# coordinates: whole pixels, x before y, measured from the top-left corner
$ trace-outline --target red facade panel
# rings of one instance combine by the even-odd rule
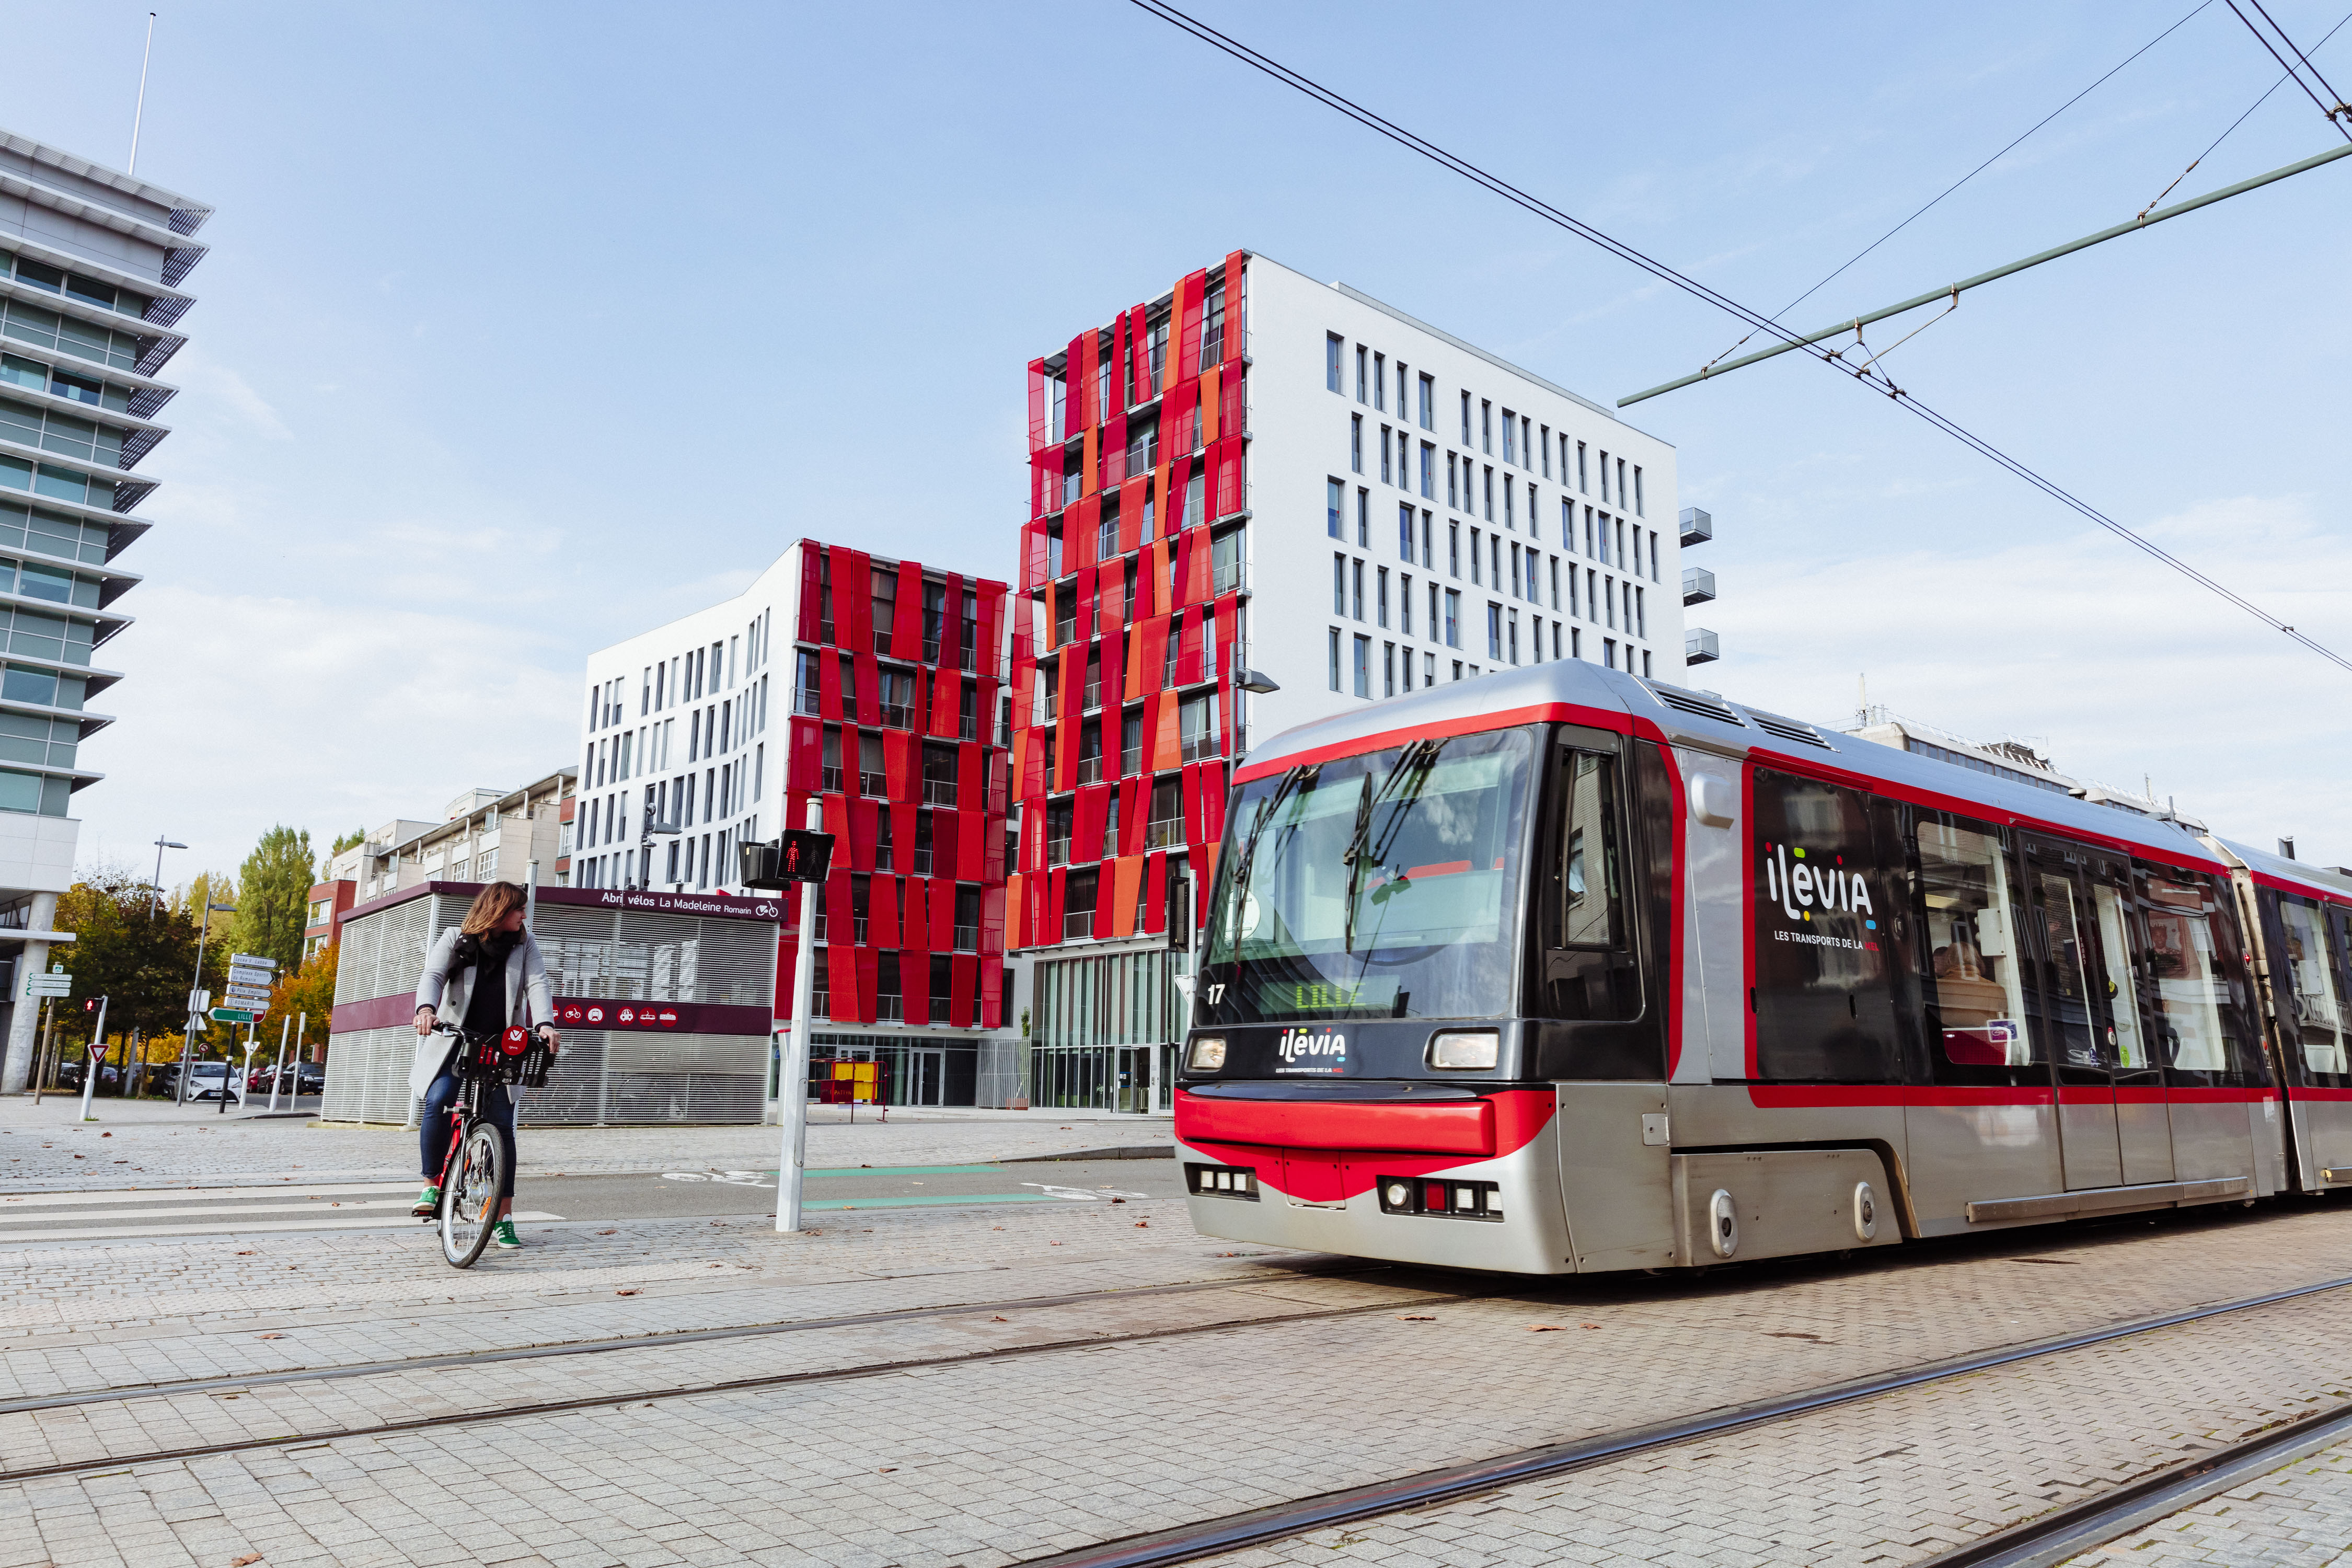
[[[1100,475],[1097,488],[1106,490],[1121,486],[1126,479],[1128,418],[1124,411],[1114,414],[1105,426]]]
[[[1204,365],[1198,386],[1199,420],[1202,444],[1206,447],[1218,441],[1223,432],[1221,422],[1221,385],[1223,371],[1221,365]]]
[[[932,952],[950,952],[955,946],[953,927],[957,891],[952,879],[934,879],[927,889],[928,937],[926,946]]]
[[[991,815],[974,807],[953,813],[956,836],[954,842],[953,874],[958,880],[975,882],[996,879],[987,874],[983,836]],[[940,831],[935,825],[935,836]]]
[[[1030,900],[1024,897],[1029,879],[1026,874],[1017,872],[1008,877],[1003,889],[1008,919],[1011,923],[1008,929],[1015,946],[1024,948],[1034,945],[1030,925]],[[983,908],[988,895],[983,893]]]
[[[837,653],[826,648],[816,653],[819,673],[819,706],[821,717],[825,720],[838,721],[844,718],[841,683]]]
[[[922,605],[924,579],[921,565],[913,562],[902,562],[898,567],[894,626],[890,628],[893,653],[902,659],[918,660],[921,654]]]
[[[992,810],[985,815],[982,836],[982,874],[979,879],[992,884],[1002,881],[1005,875],[1006,815]]]
[[[873,854],[876,837],[876,803],[869,799],[853,796],[846,801],[846,810],[851,870],[865,873],[873,871]]]
[[[1155,851],[1148,856],[1143,908],[1143,929],[1147,934],[1158,934],[1165,930],[1167,855]]]
[[[1211,518],[1227,517],[1244,510],[1244,442],[1235,434],[1219,440],[1209,455],[1211,499],[1208,509]]]
[[[971,955],[959,954],[951,959],[951,988],[946,1002],[946,1017],[951,1026],[966,1027],[973,1025],[972,1004],[977,976],[977,962]]]
[[[1132,937],[1136,933],[1138,896],[1141,888],[1145,861],[1141,855],[1126,855],[1106,866],[1111,899],[1109,936],[1116,938]]]
[[[979,584],[978,645],[974,655],[979,673],[987,674],[997,668],[998,629],[1003,614],[1006,590],[1003,584],[989,583]]]
[[[1149,306],[1139,304],[1129,312],[1131,337],[1134,346],[1129,405],[1139,405],[1150,400],[1154,391],[1150,375],[1149,339]]]
[[[858,1009],[857,1021],[868,1023],[876,1021],[877,1014],[875,1004],[877,994],[877,954],[868,947],[855,950],[855,967],[857,989]]]
[[[1196,763],[1183,765],[1181,774],[1181,791],[1182,805],[1184,840],[1189,847],[1200,843],[1202,816],[1200,792],[1201,765]]]
[[[1206,270],[1202,269],[1187,276],[1177,285],[1175,295],[1182,309],[1182,331],[1181,344],[1172,332],[1170,352],[1171,360],[1175,361],[1174,380],[1189,380],[1199,375],[1201,364],[1202,331],[1205,297]]]
[[[1073,670],[1083,676],[1085,646],[1092,642],[1095,633],[1094,621],[1097,605],[1098,570],[1089,564],[1078,572],[1075,586],[1073,614]]]
[[[855,679],[856,689],[856,711],[854,718],[860,725],[870,728],[878,727],[880,721],[878,683],[875,661],[871,654],[854,656],[845,652],[841,656],[851,679]],[[870,625],[870,609],[866,618]]]
[[[821,642],[823,547],[814,542],[803,540],[800,552],[801,582],[796,632],[797,639],[814,644]]]
[[[1105,784],[1081,786],[1074,797],[1071,859],[1078,863],[1091,862],[1100,858],[1109,798],[1115,786]]]
[[[820,956],[824,964],[827,994],[826,1016],[837,1022],[861,1022],[857,1008],[857,994],[856,972],[856,950],[846,945],[831,945]]]
[[[1048,439],[1050,407],[1043,357],[1031,361],[1028,369],[1029,447],[1033,452],[1044,447]]]
[[[1119,841],[1116,853],[1122,857],[1133,857],[1143,852],[1151,780],[1147,776],[1139,774],[1121,780]]]
[[[871,557],[867,553],[838,546],[830,547],[831,573],[837,644],[864,659],[873,654],[871,579]]]
[[[792,1006],[800,940],[794,935],[784,935],[780,939],[778,973],[772,1005],[772,1016],[781,1019],[792,1018]]]
[[[885,798],[893,802],[903,802],[912,799],[912,769],[910,755],[915,743],[912,736],[907,731],[892,728],[881,731],[885,780]]]
[[[981,926],[979,933],[980,951],[983,957],[992,961],[1001,956],[1005,949],[1006,917],[1006,889],[1003,887],[990,887],[982,891]]]
[[[1213,760],[1201,764],[1200,788],[1202,805],[1202,818],[1198,841],[1211,846],[1221,842],[1223,831],[1226,804],[1226,763],[1222,760]]]
[[[899,946],[898,878],[887,873],[872,876],[868,885],[868,920],[866,947],[877,952]]]
[[[981,1026],[992,1029],[1003,1026],[1005,1010],[1010,999],[1003,994],[1003,971],[1001,963],[982,958],[978,975],[982,1014],[979,1023]]]
[[[1175,671],[1176,684],[1186,686],[1196,684],[1205,679],[1203,665],[1203,607],[1196,606],[1182,612]]]
[[[1063,938],[1068,868],[1055,866],[1045,876],[1045,905],[1040,922],[1041,931],[1047,943],[1058,943]]]
[[[822,726],[817,720],[795,717],[788,721],[788,757],[785,784],[787,790],[812,793],[822,788]],[[792,825],[796,826],[798,818],[793,818]]]
[[[1180,724],[1180,705],[1175,692],[1160,692],[1157,712],[1156,742],[1147,733],[1147,741],[1152,742],[1153,751],[1152,767],[1155,772],[1174,771],[1181,766]],[[1147,720],[1147,731],[1152,729],[1150,721]]]
[[[823,890],[827,940],[839,939],[834,944],[836,952],[850,947],[853,930],[854,900],[850,869],[837,858],[832,864]],[[829,813],[828,823],[834,821]]]
[[[918,832],[919,805],[911,801],[888,805],[896,868],[903,875],[913,866]]]

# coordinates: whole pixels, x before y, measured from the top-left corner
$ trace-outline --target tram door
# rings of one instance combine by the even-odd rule
[[[2042,1025],[2054,1076],[2065,1188],[2076,1190],[2120,1185],[2124,1181],[2115,1090],[2116,1049],[2102,994],[2105,988],[2086,855],[2076,847],[2026,840],[2027,882],[2036,931]]]
[[[2146,949],[2136,934],[2129,865],[2125,860],[2095,853],[2087,858],[2086,874],[2097,931],[2090,980],[2095,1002],[2105,1007],[2123,1184],[2170,1183],[2175,1173],[2168,1100],[2161,1068],[2151,1045],[2151,1033],[2141,1016],[2138,978],[2142,966],[2135,958]]]

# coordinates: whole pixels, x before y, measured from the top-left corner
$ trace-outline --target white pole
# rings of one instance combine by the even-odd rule
[[[778,1081],[778,1115],[784,1128],[779,1177],[776,1229],[782,1234],[800,1230],[806,1136],[806,1092],[810,1054],[809,1020],[814,991],[814,908],[822,885],[803,882],[799,887],[800,918],[790,1032]],[[822,799],[812,797],[807,804],[806,826],[810,832],[823,832]]]
[[[126,174],[135,174],[135,169],[142,121],[143,117],[143,100],[148,74],[149,60],[152,54],[152,42],[156,13],[151,11],[145,46],[142,51],[142,73],[134,114],[134,126]]]
[[[281,1019],[281,1041],[276,1070],[274,1074],[268,1110],[273,1112],[277,1110],[281,1084],[285,1074],[288,1041],[292,1021]]]
[[[102,997],[96,1028],[90,1047],[86,1052],[85,1079],[80,1117],[84,1122],[93,1120],[90,1111],[94,1085],[106,1054],[104,1029],[105,1014],[109,999]]]

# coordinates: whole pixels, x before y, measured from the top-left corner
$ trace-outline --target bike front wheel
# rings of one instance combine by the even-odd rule
[[[470,1268],[490,1242],[501,1194],[513,1156],[504,1128],[488,1121],[476,1123],[465,1136],[442,1197],[440,1232],[446,1262],[457,1268]]]

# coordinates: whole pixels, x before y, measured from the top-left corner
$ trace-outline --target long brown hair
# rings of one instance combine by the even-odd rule
[[[526,906],[526,893],[519,884],[502,880],[488,883],[476,897],[461,926],[461,935],[481,935],[494,931],[509,913]]]

